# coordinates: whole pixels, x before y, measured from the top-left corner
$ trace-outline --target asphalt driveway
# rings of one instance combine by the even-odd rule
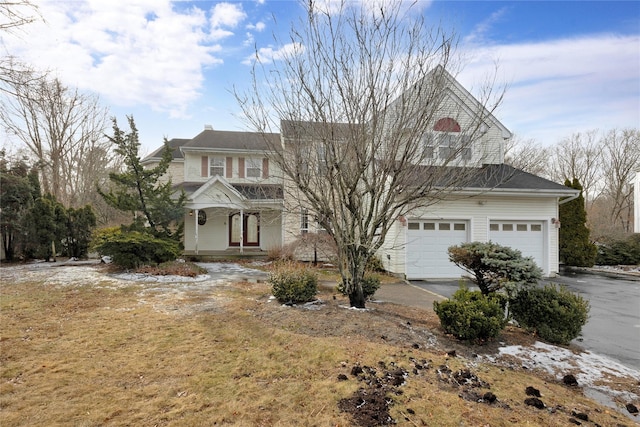
[[[640,370],[640,278],[587,273],[578,273],[569,271],[549,281],[555,283],[564,285],[572,291],[577,293],[590,302],[590,317],[583,329],[583,336],[575,341],[576,344],[594,353],[606,356],[618,361],[629,367]],[[456,280],[430,280],[428,281],[410,281],[413,285],[448,298],[458,289],[460,283]]]

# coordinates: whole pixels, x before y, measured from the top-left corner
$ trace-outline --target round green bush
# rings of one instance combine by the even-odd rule
[[[273,295],[280,303],[287,304],[305,303],[314,300],[317,293],[317,283],[318,281],[316,273],[307,268],[288,263],[277,268],[269,275],[268,283],[271,285]]]
[[[373,296],[380,286],[380,276],[373,274],[371,275],[365,275],[362,282],[363,295],[366,300]],[[337,290],[344,295],[348,295],[346,288],[343,281],[340,281],[337,286]]]
[[[571,292],[562,286],[558,287],[552,284],[542,288],[538,287],[523,289],[510,301],[510,310],[513,317],[522,327],[539,335],[542,340],[557,344],[567,344],[581,334],[582,328],[588,321],[589,303],[577,294]]]
[[[466,287],[462,287],[452,295],[452,299],[440,302],[434,301],[434,310],[440,319],[441,325],[445,332],[454,335],[457,339],[466,340],[483,341],[497,337],[507,324],[507,320],[504,311],[504,302],[502,296],[496,294],[485,296],[479,291],[470,291]]]
[[[148,233],[136,231],[118,231],[111,229],[102,233],[94,239],[94,246],[96,251],[101,255],[107,255],[111,257],[114,264],[124,268],[130,269],[150,264],[158,264],[169,261],[175,260],[181,253],[179,244],[176,240],[155,237]]]

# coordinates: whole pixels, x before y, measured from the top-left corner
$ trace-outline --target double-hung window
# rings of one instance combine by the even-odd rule
[[[308,209],[304,208],[301,210],[300,223],[300,233],[303,234],[307,234],[309,231],[309,216]]]
[[[246,178],[262,178],[262,159],[250,158],[246,160]]]
[[[225,158],[221,157],[209,157],[209,176],[213,177],[217,175],[223,177],[225,176]]]

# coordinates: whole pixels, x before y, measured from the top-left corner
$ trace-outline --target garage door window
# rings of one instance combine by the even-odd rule
[[[439,230],[451,230],[450,223],[439,223]]]
[[[527,231],[527,224],[517,224],[516,227],[517,231]]]
[[[408,225],[408,229],[411,230],[419,230],[420,228],[420,223],[410,222]]]
[[[499,231],[499,224],[490,224],[490,231]]]
[[[423,226],[424,230],[435,230],[435,223],[424,223]]]
[[[513,231],[513,224],[502,224],[502,231]]]
[[[539,224],[531,224],[531,231],[539,232],[542,231],[542,226]]]
[[[454,230],[459,231],[465,231],[466,229],[466,224],[462,223],[454,223]]]

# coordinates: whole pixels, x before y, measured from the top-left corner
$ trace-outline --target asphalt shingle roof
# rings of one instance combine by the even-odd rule
[[[184,149],[195,148],[218,149],[231,149],[261,151],[267,151],[278,145],[280,140],[280,135],[276,133],[269,133],[265,134],[249,132],[221,131],[206,129],[183,145]]]

